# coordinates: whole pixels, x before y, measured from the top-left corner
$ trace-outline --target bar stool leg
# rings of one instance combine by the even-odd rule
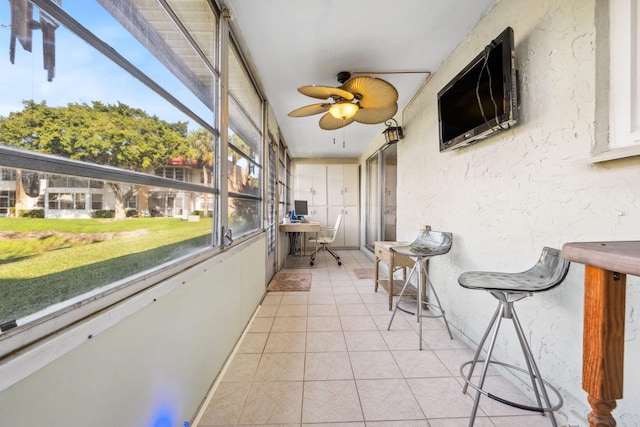
[[[416,263],[411,270],[399,295],[396,301],[394,310],[393,311],[387,330],[389,331],[397,311],[399,307],[400,302],[405,291],[410,282],[410,280],[416,269],[416,267],[417,263]]]
[[[453,339],[453,338],[448,322],[446,318],[444,309],[443,309],[437,294],[434,287],[433,286],[425,269],[424,273],[427,281],[428,288],[430,288],[435,298],[437,303],[437,307],[443,319],[448,332],[451,339]],[[428,301],[427,303],[426,302],[427,306],[429,305]]]
[[[488,369],[491,357],[495,344],[497,336],[502,320],[502,316],[499,316],[494,323],[495,323],[494,329],[491,338],[489,346],[480,377],[477,387],[476,394],[472,411],[469,422],[468,427],[473,427],[479,404],[480,398],[482,394],[479,390],[483,387],[486,376]],[[502,312],[503,306],[501,301],[499,307]]]
[[[417,267],[418,278],[417,291],[417,308],[416,312],[418,317],[419,329],[419,349],[422,350],[423,348],[423,318],[422,313],[423,307],[422,300],[423,296],[422,291],[423,282],[422,284],[423,277],[422,260],[418,259],[415,263]]]
[[[418,258],[406,279],[405,283],[399,295],[394,308],[387,330],[389,331],[398,309],[414,315],[405,309],[399,308],[399,305],[406,289],[409,284],[411,279],[416,272],[418,274],[417,283],[417,305],[415,314],[417,318],[416,320],[419,324],[419,338],[420,340],[419,347],[421,351],[423,348],[423,311],[425,304],[428,310],[430,305],[439,310],[438,314],[429,317],[442,317],[449,335],[452,340],[453,338],[448,322],[436,291],[429,277],[424,264],[429,260]],[[425,290],[430,289],[436,299],[436,304],[431,304],[428,302],[423,302],[423,282],[426,278],[426,283]]]
[[[418,259],[414,264],[414,266],[410,272],[400,293],[396,302],[387,330],[390,330],[390,328],[394,319],[400,303],[406,289],[410,282],[412,275],[417,272],[418,276],[417,293],[417,302],[416,311],[417,321],[419,324],[419,349],[423,350],[422,331],[422,324],[423,320],[421,299],[422,301],[422,262]]]
[[[552,406],[540,373],[523,331],[515,310],[512,311],[512,319],[524,354],[532,384],[537,400],[538,407],[543,407],[541,402],[537,384],[539,385],[545,405],[548,407]],[[551,423],[553,427],[557,427],[557,423],[553,412],[549,412]],[[544,416],[545,412],[540,413]]]
[[[493,316],[488,325],[485,331],[483,336],[478,344],[477,348],[471,363],[470,370],[467,376],[467,380],[470,381],[471,379],[480,355],[484,347],[484,345],[501,311],[501,306],[502,305],[498,304]],[[467,389],[469,384],[466,381],[463,387],[463,394],[466,394]]]

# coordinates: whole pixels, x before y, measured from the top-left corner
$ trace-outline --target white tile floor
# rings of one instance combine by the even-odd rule
[[[459,370],[460,363],[471,358],[473,351],[457,339],[450,339],[440,319],[424,319],[423,351],[418,350],[417,322],[414,317],[398,312],[390,331],[386,331],[390,316],[386,295],[382,289],[375,293],[372,279],[357,279],[353,268],[373,268],[373,262],[359,251],[338,251],[343,264],[340,268],[331,256],[321,253],[315,266],[287,261],[295,272],[309,271],[313,274],[310,292],[270,292],[264,300],[217,385],[198,426],[273,425],[290,426],[334,424],[344,426],[413,426],[449,427],[467,426],[473,398],[463,394]],[[505,406],[483,397],[475,427],[528,426],[550,426],[549,418]],[[488,378],[512,396],[520,393],[502,377],[495,375]]]

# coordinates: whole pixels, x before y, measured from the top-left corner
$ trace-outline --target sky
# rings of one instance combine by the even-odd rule
[[[22,100],[32,99],[37,102],[46,101],[47,105],[58,106],[72,102],[79,103],[98,100],[104,103],[115,104],[119,102],[142,109],[148,113],[170,122],[189,121],[191,130],[201,127],[92,47],[65,28],[59,27],[56,31],[56,61],[55,76],[52,82],[47,81],[47,71],[43,69],[42,40],[42,31],[33,30],[33,45],[31,53],[25,50],[16,42],[15,64],[11,64],[9,57],[10,31],[11,18],[8,0],[2,0],[0,4],[0,46],[4,46],[0,55],[0,116],[6,117],[10,112],[23,110]],[[132,63],[167,89],[190,108],[205,118],[212,114],[183,85],[132,36],[94,0],[63,0],[62,5],[67,12],[91,31],[107,42]],[[39,19],[38,9],[34,6],[34,19]]]

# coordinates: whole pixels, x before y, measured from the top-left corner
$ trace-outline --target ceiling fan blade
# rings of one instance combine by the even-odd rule
[[[359,101],[360,106],[367,109],[379,109],[389,107],[398,101],[398,93],[394,86],[382,79],[369,76],[358,76],[348,80],[343,84],[342,88],[347,91],[354,94]]]
[[[314,104],[301,107],[291,111],[288,114],[289,117],[304,117],[313,115],[321,113],[328,111],[331,104],[325,103],[317,103],[319,104]]]
[[[395,103],[388,107],[379,109],[363,108],[359,109],[357,113],[353,116],[353,120],[360,123],[367,124],[375,124],[384,122],[389,119],[393,117],[396,113],[398,109],[397,103]]]
[[[349,101],[353,100],[354,95],[348,91],[339,88],[326,86],[308,85],[306,86],[302,86],[298,88],[299,92],[307,96],[320,99],[336,98],[340,98]]]
[[[320,128],[327,130],[333,130],[341,128],[352,123],[354,120],[353,118],[343,119],[337,119],[330,114],[331,113],[327,113],[322,116],[319,122]]]

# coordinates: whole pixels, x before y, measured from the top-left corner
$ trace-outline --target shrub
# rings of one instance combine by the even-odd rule
[[[95,218],[114,218],[115,216],[115,210],[96,210],[94,214]]]
[[[45,218],[45,213],[44,209],[34,209],[32,210],[27,210],[19,211],[19,215],[20,217],[31,218]]]

